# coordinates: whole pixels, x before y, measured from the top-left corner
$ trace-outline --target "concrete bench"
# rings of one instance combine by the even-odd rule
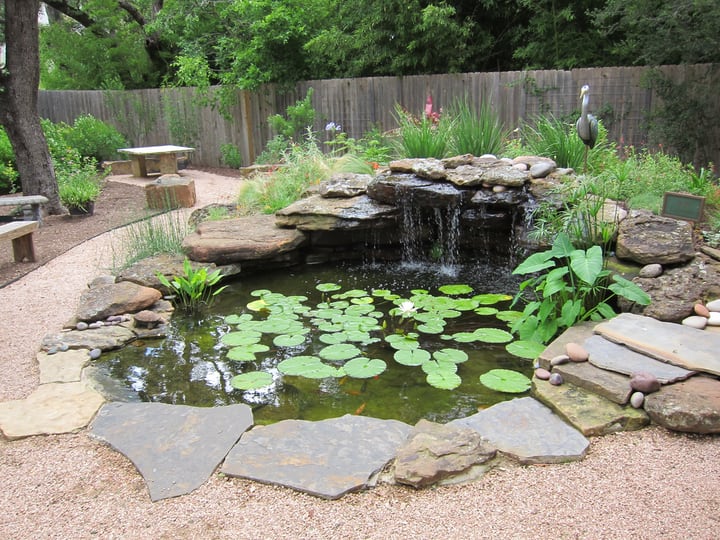
[[[12,195],[0,197],[0,206],[21,206],[26,219],[42,223],[42,205],[47,203],[48,199],[44,196],[40,195],[16,196]]]
[[[7,239],[12,240],[14,258],[15,262],[36,262],[33,240],[33,232],[39,228],[39,221],[14,221],[0,225],[0,240]]]

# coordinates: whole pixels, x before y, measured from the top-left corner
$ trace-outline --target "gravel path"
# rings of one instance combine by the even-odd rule
[[[326,501],[285,489],[215,475],[198,490],[186,496],[151,504],[142,478],[126,458],[88,437],[85,433],[30,438],[9,442],[0,437],[0,539],[53,538],[154,539],[361,538],[376,539],[424,538],[602,539],[651,538],[716,539],[720,534],[720,443],[719,437],[676,434],[656,427],[643,430],[593,439],[589,454],[583,461],[571,464],[521,467],[511,463],[493,470],[475,484],[417,491],[397,486],[381,486],[367,492],[351,494],[338,501]],[[0,302],[5,307],[0,334],[0,400],[21,399],[33,391],[39,381],[35,353],[44,334],[59,330],[72,315],[83,287],[109,265],[113,233],[107,233],[72,250],[0,291]],[[232,199],[240,180],[193,173],[198,193],[198,206]]]

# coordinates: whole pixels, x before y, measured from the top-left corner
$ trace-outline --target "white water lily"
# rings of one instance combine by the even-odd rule
[[[405,317],[417,312],[417,309],[411,301],[404,301],[399,305],[398,310],[401,316]]]

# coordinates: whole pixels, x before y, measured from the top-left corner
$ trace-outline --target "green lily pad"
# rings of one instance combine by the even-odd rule
[[[416,349],[420,347],[417,337],[413,337],[409,335],[391,334],[385,338],[385,341],[390,344],[391,347],[397,350],[407,350]]]
[[[258,312],[259,311],[267,310],[268,308],[268,304],[262,299],[257,299],[259,300],[252,301],[247,304],[247,309]]]
[[[339,332],[324,333],[319,336],[319,340],[323,343],[327,345],[337,344],[342,343],[346,343],[348,340],[348,336],[346,332],[337,331]]]
[[[341,286],[333,283],[323,283],[316,285],[315,289],[321,292],[330,292],[338,290],[342,289],[341,288]]]
[[[273,292],[267,289],[258,289],[250,292],[250,295],[256,297],[261,297],[267,294],[271,294],[269,293]]]
[[[511,324],[522,318],[523,314],[522,312],[513,310],[508,310],[504,311],[500,311],[496,314],[496,318],[504,322]]]
[[[223,344],[231,347],[240,346],[257,343],[261,340],[262,336],[261,332],[244,330],[242,331],[237,331],[228,333],[222,336],[220,340]]]
[[[449,284],[441,286],[438,290],[444,294],[451,295],[455,295],[468,294],[473,292],[473,288],[466,284]]]
[[[446,360],[428,360],[422,364],[421,369],[427,374],[431,373],[431,372],[440,370],[441,371],[456,373],[458,368],[457,364],[454,362]]]
[[[402,365],[411,366],[419,366],[431,359],[431,355],[427,350],[417,348],[416,349],[404,350],[397,350],[394,354],[395,361]]]
[[[334,367],[323,363],[317,356],[296,356],[291,358],[284,360],[278,364],[278,370],[285,375],[300,376],[308,378],[317,379],[341,376],[341,371]]]
[[[429,334],[439,334],[443,332],[445,325],[436,323],[424,323],[426,324],[421,324],[417,326],[417,330],[424,333]]]
[[[355,346],[347,343],[340,343],[327,346],[320,350],[318,354],[322,359],[333,361],[341,361],[356,357],[362,354],[362,351]]]
[[[294,347],[304,343],[306,339],[304,335],[300,334],[282,334],[277,336],[273,340],[273,344],[278,347]]]
[[[451,362],[456,364],[458,363],[462,363],[468,360],[468,354],[462,350],[449,348],[445,348],[434,352],[433,356],[438,362],[445,361]]]
[[[506,344],[505,348],[509,353],[519,357],[533,360],[539,356],[545,350],[546,346],[540,343],[532,341],[522,340]]]
[[[485,386],[493,390],[508,393],[522,393],[530,389],[531,384],[531,380],[523,374],[516,371],[504,369],[493,369],[480,376],[480,382]]]
[[[506,343],[512,341],[513,337],[510,333],[502,329],[490,328],[478,328],[472,333],[476,335],[478,341],[486,343]]]
[[[273,381],[273,377],[270,373],[261,371],[252,371],[254,372],[243,373],[232,377],[229,384],[234,388],[242,390],[250,390],[262,388],[271,385]]]
[[[231,325],[238,325],[252,320],[253,316],[250,314],[243,314],[239,315],[235,313],[224,318],[224,323]]]
[[[512,300],[512,296],[505,294],[500,294],[491,293],[487,294],[482,294],[474,296],[473,299],[477,301],[481,304],[488,305],[492,305],[503,301],[507,301]]]
[[[473,311],[475,312],[475,313],[481,316],[489,316],[494,315],[498,313],[498,309],[493,307],[486,306],[484,307],[479,307]]]
[[[356,378],[370,378],[378,375],[385,371],[387,367],[386,363],[380,359],[372,359],[360,357],[348,361],[344,364],[343,369],[348,376]]]
[[[443,370],[434,370],[427,374],[426,381],[432,386],[439,389],[451,390],[457,388],[462,382],[461,378],[456,373]]]

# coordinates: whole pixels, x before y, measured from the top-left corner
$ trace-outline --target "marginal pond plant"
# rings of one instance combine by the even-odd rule
[[[178,307],[188,312],[196,312],[205,307],[209,307],[216,296],[224,290],[225,286],[214,288],[222,277],[220,269],[210,272],[204,267],[194,269],[187,257],[183,264],[183,275],[173,277],[172,281],[159,272],[156,275],[161,284],[175,293],[175,301]]]

